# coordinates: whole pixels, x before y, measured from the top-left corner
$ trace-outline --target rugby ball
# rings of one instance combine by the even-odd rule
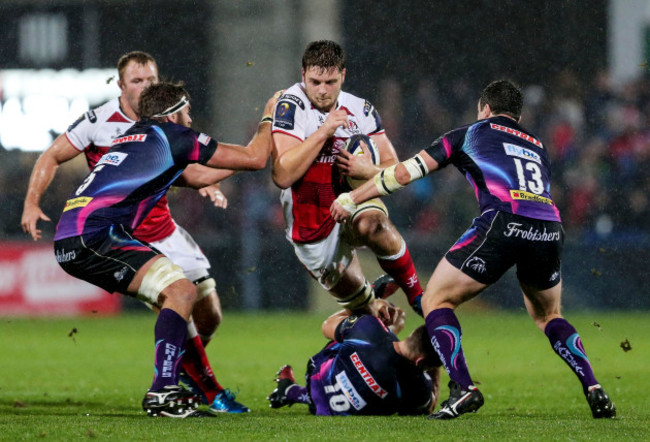
[[[355,134],[346,140],[343,149],[352,154],[353,155],[362,155],[364,152],[364,147],[361,142],[365,143],[365,147],[369,148],[373,164],[377,166],[380,164],[380,155],[376,144],[368,135],[362,134]],[[345,177],[349,186],[353,189],[363,184],[366,180],[360,179],[354,179],[350,177]]]

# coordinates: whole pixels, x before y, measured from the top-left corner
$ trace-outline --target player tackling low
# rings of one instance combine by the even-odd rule
[[[371,180],[351,192],[340,195],[331,207],[332,216],[338,221],[345,221],[366,200],[394,192],[432,172],[451,164],[467,177],[474,188],[481,214],[441,260],[429,280],[422,301],[422,305],[431,342],[449,375],[450,396],[430,418],[451,419],[468,412],[476,412],[485,400],[470,376],[461,344],[461,328],[454,311],[459,305],[471,299],[497,280],[511,267],[515,266],[528,313],[548,338],[554,351],[561,357],[578,377],[594,418],[613,418],[616,414],[615,406],[596,379],[577,330],[561,315],[561,257],[564,235],[559,212],[550,195],[550,165],[548,153],[538,138],[519,125],[524,95],[511,81],[501,80],[490,84],[479,94],[477,122],[448,132],[414,157],[382,171]]]

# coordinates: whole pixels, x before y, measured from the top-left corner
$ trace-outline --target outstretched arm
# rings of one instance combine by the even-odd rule
[[[423,177],[429,173],[438,169],[439,165],[426,151],[422,150],[418,155],[381,171],[375,177],[349,193],[343,193],[335,200],[330,208],[330,211],[334,219],[338,222],[342,222],[348,218],[356,209],[357,205],[370,199],[390,194],[402,188],[411,182]]]
[[[24,202],[24,207],[21,220],[21,224],[23,231],[31,235],[34,241],[41,239],[41,230],[36,228],[38,220],[48,221],[52,220],[40,209],[40,202],[43,194],[49,186],[53,179],[59,166],[60,165],[72,159],[81,153],[68,140],[64,133],[56,138],[52,144],[38,159],[35,164],[30,177],[28,188]]]

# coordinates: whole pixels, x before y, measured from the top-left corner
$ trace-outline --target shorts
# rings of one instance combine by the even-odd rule
[[[484,284],[494,284],[511,266],[516,266],[518,280],[539,290],[544,290],[553,287],[561,281],[561,256],[564,240],[564,232],[561,222],[539,220],[499,211],[489,211],[474,219],[472,225],[451,248],[446,254],[446,258],[450,263],[475,280]]]
[[[186,277],[193,282],[209,276],[210,263],[190,234],[181,227],[176,224],[176,228],[171,235],[159,241],[149,243],[154,247],[170,259],[175,264],[181,267]]]
[[[91,234],[60,239],[54,242],[55,256],[59,264],[68,274],[97,286],[111,293],[116,292],[131,295],[126,291],[136,273],[143,265],[154,257],[160,255],[159,251],[147,243],[133,237],[130,230],[121,225],[113,225],[105,229]]]
[[[328,236],[322,240],[312,243],[293,243],[296,256],[315,279],[328,291],[335,287],[341,278],[343,273],[347,269],[356,253],[355,247],[354,233],[351,228],[352,221],[345,224],[337,223]],[[370,210],[378,210],[387,215],[387,209],[379,199],[372,199],[360,205],[352,217],[351,221],[362,212]]]

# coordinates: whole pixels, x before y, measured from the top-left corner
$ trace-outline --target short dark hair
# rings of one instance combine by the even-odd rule
[[[489,84],[481,93],[479,101],[479,105],[481,109],[487,104],[489,104],[493,114],[506,114],[516,119],[520,118],[523,105],[523,94],[521,90],[516,84],[509,80],[497,80]]]
[[[441,366],[442,364],[438,355],[432,345],[425,325],[421,325],[412,332],[405,340],[407,344],[417,356],[425,358],[418,363],[418,367],[424,370],[427,370],[432,368]]]
[[[345,54],[341,46],[336,42],[329,40],[320,40],[309,43],[302,57],[302,67],[305,71],[310,67],[317,67],[326,70],[335,68],[341,71],[345,68]]]
[[[133,51],[122,55],[118,61],[117,66],[119,78],[121,80],[123,80],[123,75],[126,68],[129,63],[133,61],[141,65],[145,65],[150,62],[155,66],[157,71],[157,64],[155,59],[149,54],[145,52],[141,51]]]
[[[150,118],[169,109],[180,102],[185,97],[188,101],[191,97],[184,87],[184,84],[180,82],[178,83],[163,82],[150,85],[144,89],[140,97],[139,106],[139,113],[141,118]]]

